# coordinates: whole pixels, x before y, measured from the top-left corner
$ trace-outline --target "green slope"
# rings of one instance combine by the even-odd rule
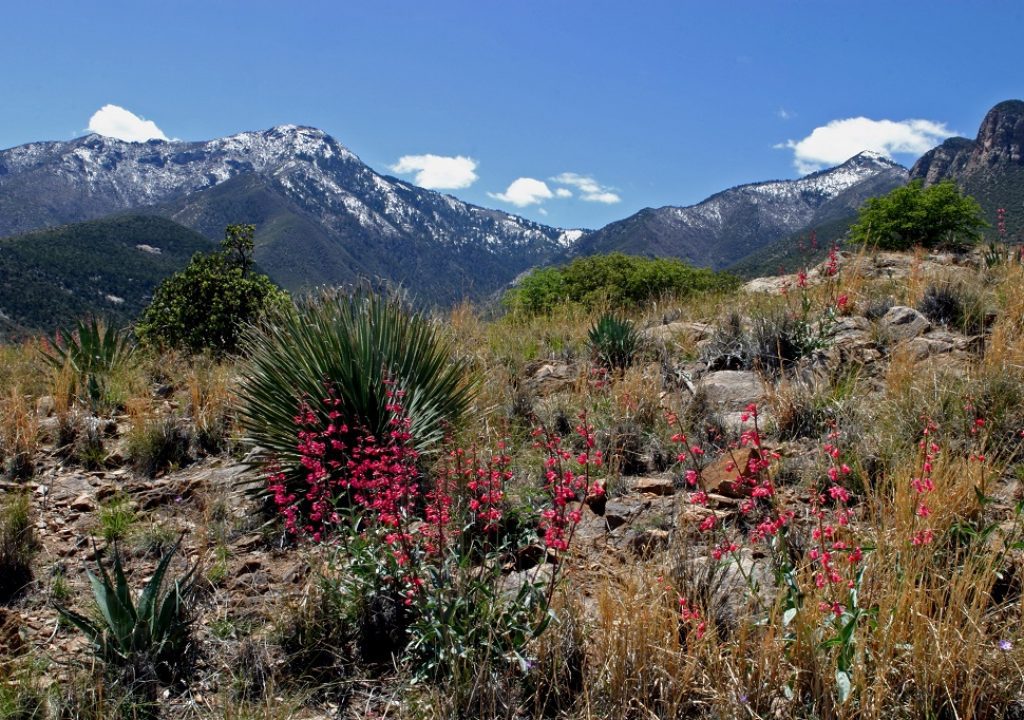
[[[91,315],[102,316],[117,324],[128,324],[146,306],[154,290],[162,279],[185,266],[195,252],[214,250],[216,245],[200,234],[164,218],[144,215],[123,215],[68,225],[0,239],[0,334],[12,337],[38,331],[50,332],[57,327],[69,325],[79,318]]]
[[[746,279],[783,273],[791,273],[805,268],[809,268],[824,260],[833,244],[842,245],[847,232],[856,219],[854,215],[823,223],[815,227],[813,243],[810,230],[787,236],[758,250],[726,268],[727,271]]]

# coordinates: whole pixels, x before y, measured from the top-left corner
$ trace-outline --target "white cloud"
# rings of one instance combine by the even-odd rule
[[[101,135],[131,142],[142,142],[152,139],[169,140],[163,132],[153,121],[146,120],[119,106],[111,104],[107,104],[94,113],[89,121],[88,130]]]
[[[569,198],[573,196],[572,191],[566,188],[558,188],[554,191],[557,198]]]
[[[400,158],[390,169],[394,172],[401,174],[416,173],[413,182],[418,186],[429,189],[459,189],[469,187],[478,179],[475,169],[479,165],[473,158],[462,156],[442,156],[431,154],[407,155]]]
[[[520,177],[512,182],[504,193],[488,193],[489,197],[520,207],[525,207],[529,205],[538,204],[555,196],[545,182],[534,178]]]
[[[944,123],[921,119],[910,119],[901,121],[883,120],[874,120],[864,117],[855,117],[835,120],[816,128],[806,137],[800,140],[790,140],[774,147],[794,150],[794,163],[798,171],[804,174],[826,167],[837,165],[865,150],[871,150],[890,157],[895,153],[914,155],[921,155],[956,133],[949,130]]]
[[[788,120],[795,117],[796,113],[788,110],[784,107],[780,107],[776,112],[777,117],[783,120]]]
[[[591,202],[597,202],[607,204],[613,204],[621,201],[621,197],[609,188],[601,185],[592,177],[570,172],[565,172],[550,179],[558,184],[576,187],[581,193],[581,199]]]

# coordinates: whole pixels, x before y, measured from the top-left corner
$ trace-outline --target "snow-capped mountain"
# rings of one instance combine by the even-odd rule
[[[0,152],[0,237],[116,213],[141,211],[163,215],[218,240],[229,222],[257,223],[257,261],[278,281],[290,288],[348,281],[362,275],[377,276],[401,283],[425,300],[442,302],[491,292],[528,267],[544,263],[573,245],[584,233],[549,227],[500,211],[483,208],[376,173],[349,150],[322,131],[288,124],[262,132],[246,132],[206,142],[125,142],[93,134],[67,142],[38,142]]]
[[[795,180],[767,181],[738,186],[713,195],[700,203],[686,207],[648,208],[583,237],[571,251],[575,254],[591,254],[615,251],[678,257],[698,265],[722,268],[784,237],[845,216],[852,216],[866,198],[883,194],[907,181],[907,170],[880,154],[866,151],[833,168],[820,171]]]

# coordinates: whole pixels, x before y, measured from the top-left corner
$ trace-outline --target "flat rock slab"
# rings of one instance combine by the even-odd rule
[[[738,411],[745,409],[750,403],[759,403],[764,395],[764,389],[758,376],[753,371],[742,371],[725,370],[709,373],[702,378],[701,385],[705,390],[708,401],[717,404],[723,409]]]
[[[671,495],[675,493],[674,478],[670,476],[663,476],[661,477],[639,477],[634,479],[631,488],[633,492],[650,494],[662,496]]]
[[[579,370],[576,366],[562,362],[547,362],[539,365],[535,365],[526,369],[527,378],[525,384],[529,390],[538,395],[548,395],[562,390],[576,382],[579,376]]]

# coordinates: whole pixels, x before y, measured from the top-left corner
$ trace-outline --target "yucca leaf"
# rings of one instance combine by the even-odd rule
[[[90,640],[96,645],[100,645],[103,632],[95,623],[86,617],[58,603],[53,604],[58,613],[85,633]]]
[[[131,595],[131,593],[123,567],[120,555],[116,543],[113,548],[114,560],[114,576],[116,593],[118,600],[134,622],[138,617]]]
[[[137,618],[149,623],[153,615],[154,606],[159,595],[165,574],[173,557],[179,549],[182,539],[180,539],[165,553],[140,597]]]
[[[109,576],[104,572],[102,577],[98,577],[89,571],[87,574],[91,584],[95,600],[100,613],[107,626],[106,631],[111,633],[119,646],[124,646],[129,642],[135,625],[134,618],[121,603],[113,586],[109,581]]]

